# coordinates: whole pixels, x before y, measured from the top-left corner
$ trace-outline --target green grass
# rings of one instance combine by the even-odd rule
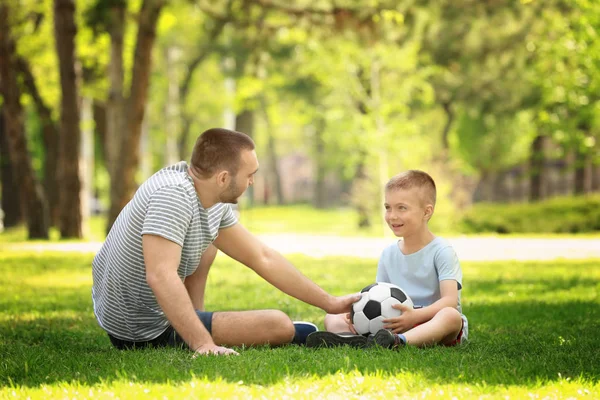
[[[600,394],[600,347],[597,340],[600,329],[600,260],[543,262],[463,263],[465,289],[463,300],[464,310],[470,321],[470,343],[456,348],[403,349],[399,351],[342,349],[309,349],[297,347],[242,349],[240,357],[203,357],[192,360],[190,352],[172,349],[126,352],[113,349],[104,333],[95,322],[90,296],[92,255],[76,253],[30,253],[3,249],[0,253],[0,398],[222,398],[226,397],[297,398],[387,398],[391,397],[428,398],[531,398],[598,398]],[[295,319],[311,320],[322,326],[323,313],[281,293],[235,262],[219,256],[209,278],[206,307],[215,310],[266,308],[282,309]],[[332,293],[341,295],[358,289],[371,282],[376,268],[376,260],[335,257],[316,259],[296,254],[290,259],[306,274]]]

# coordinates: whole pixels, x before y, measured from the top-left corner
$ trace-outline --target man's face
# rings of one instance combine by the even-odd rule
[[[237,204],[239,197],[245,192],[248,187],[254,183],[254,177],[258,169],[259,165],[256,153],[254,150],[243,150],[240,156],[240,167],[236,176],[231,176],[231,180],[228,186],[220,197],[220,202],[225,203]]]

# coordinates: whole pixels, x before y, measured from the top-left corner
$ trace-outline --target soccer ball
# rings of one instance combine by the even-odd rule
[[[414,307],[413,303],[409,296],[399,287],[390,283],[378,282],[368,286],[361,290],[361,299],[353,304],[351,312],[351,321],[358,334],[365,335],[376,332],[383,328],[383,320],[389,318],[400,316],[402,312],[392,307],[394,304],[403,304],[409,307]]]

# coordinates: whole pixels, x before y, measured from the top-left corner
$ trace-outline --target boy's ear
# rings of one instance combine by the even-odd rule
[[[425,211],[424,216],[426,220],[429,220],[432,216],[434,209],[433,205],[429,204],[427,204],[425,208]]]

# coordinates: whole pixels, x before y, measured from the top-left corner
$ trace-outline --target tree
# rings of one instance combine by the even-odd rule
[[[59,209],[60,214],[59,227],[62,238],[82,238],[82,214],[80,199],[81,184],[79,174],[79,161],[81,134],[80,129],[80,115],[79,98],[77,84],[77,74],[75,68],[75,39],[77,32],[75,21],[75,4],[73,0],[54,0],[54,17],[56,48],[58,54],[61,86],[61,120],[58,173],[61,188],[59,198]]]
[[[16,63],[16,49],[14,40],[11,36],[11,29],[10,8],[8,2],[1,2],[0,7],[0,78],[2,94],[4,102],[3,107],[6,133],[8,138],[9,150],[16,182],[18,182],[20,198],[24,201],[23,205],[28,227],[28,235],[30,239],[47,239],[49,226],[47,204],[40,185],[34,173],[24,132],[23,113],[21,102],[21,94],[16,75],[17,68]]]

